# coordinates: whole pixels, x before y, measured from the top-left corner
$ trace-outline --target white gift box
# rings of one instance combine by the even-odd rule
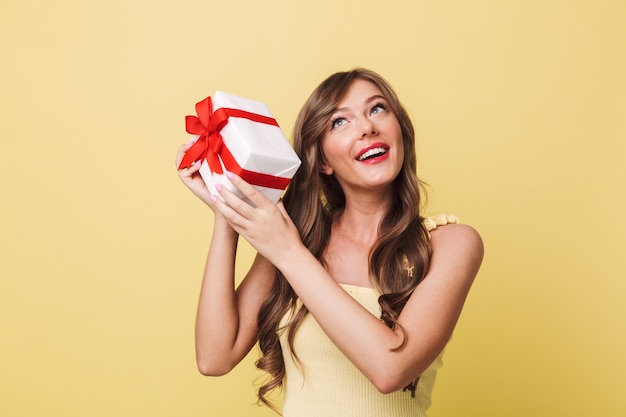
[[[280,178],[282,185],[263,186],[248,180],[250,184],[274,203],[278,202],[288,182],[295,174],[301,162],[285,136],[279,126],[257,122],[241,117],[230,116],[227,123],[220,131],[223,141],[223,145],[233,157],[239,168],[233,169],[224,161],[224,157],[220,155],[220,162],[223,170],[222,174],[213,172],[205,158],[201,164],[200,173],[211,193],[219,195],[215,187],[218,183],[229,189],[243,199],[243,196],[226,177],[225,172],[230,171],[247,178],[236,170],[240,168],[244,170]],[[212,99],[213,105],[213,113],[220,108],[238,109],[274,119],[266,104],[220,91],[217,91]]]

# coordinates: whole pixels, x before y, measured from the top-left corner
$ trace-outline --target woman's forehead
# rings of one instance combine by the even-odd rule
[[[351,107],[360,104],[366,104],[371,101],[378,98],[385,98],[385,96],[378,86],[370,81],[361,79],[357,79],[352,82],[338,102],[336,106],[338,110],[345,107]]]

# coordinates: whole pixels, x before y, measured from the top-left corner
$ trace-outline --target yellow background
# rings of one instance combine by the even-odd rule
[[[187,140],[183,117],[194,112],[194,104],[218,89],[266,102],[288,135],[298,110],[315,85],[333,71],[364,65],[381,73],[393,84],[416,122],[420,175],[432,185],[430,212],[452,212],[481,231],[486,247],[485,261],[447,354],[434,395],[433,417],[626,416],[625,256],[626,68],[626,3],[620,0],[409,1],[331,0],[302,1],[84,0],[2,0],[0,7],[0,260],[0,416],[271,416],[270,410],[255,407],[252,357],[228,376],[207,379],[196,372],[193,349],[193,322],[201,273],[213,216],[177,179],[173,161],[178,145]],[[242,245],[241,270],[249,263],[253,251]]]

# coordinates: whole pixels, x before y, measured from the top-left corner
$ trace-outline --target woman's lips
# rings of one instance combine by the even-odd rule
[[[389,146],[383,143],[375,143],[362,149],[358,154],[356,158],[357,161],[362,162],[369,163],[378,162],[387,158],[388,154]]]

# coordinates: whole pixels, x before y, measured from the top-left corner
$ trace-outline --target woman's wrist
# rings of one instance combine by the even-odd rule
[[[213,225],[213,235],[219,234],[225,237],[229,236],[234,238],[238,238],[238,233],[230,226],[225,218],[221,215],[216,215]]]
[[[291,268],[298,268],[302,265],[306,264],[308,258],[313,256],[303,243],[300,241],[299,243],[291,244],[285,244],[284,248],[276,256],[272,257],[273,259],[268,258],[273,265],[287,276]]]

